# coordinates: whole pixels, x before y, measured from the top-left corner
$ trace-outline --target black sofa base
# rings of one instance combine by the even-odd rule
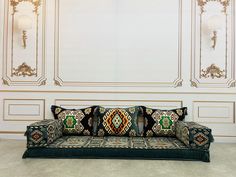
[[[210,162],[210,156],[208,150],[186,149],[145,149],[111,148],[28,148],[24,153],[22,158],[65,158],[98,159],[156,159],[179,160],[196,160],[206,162]]]

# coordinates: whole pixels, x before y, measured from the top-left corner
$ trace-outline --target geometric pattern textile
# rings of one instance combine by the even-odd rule
[[[186,107],[172,110],[167,110],[153,109],[145,107],[142,107],[143,111],[144,121],[145,121],[144,126],[144,135],[147,137],[157,136],[174,137],[175,135],[176,129],[176,125],[175,125],[178,120],[183,120],[185,116],[186,114],[187,116],[187,109]]]
[[[121,108],[108,108],[98,107],[96,114],[97,124],[98,126],[96,134],[99,136],[139,136],[138,120],[138,116],[139,116],[141,112],[139,107]]]
[[[180,140],[186,145],[194,149],[209,149],[210,145],[210,143],[214,141],[214,139],[212,135],[211,129],[210,129],[207,127],[206,127],[194,122],[186,122],[178,121],[176,124],[176,129],[177,129],[176,133],[176,137]]]
[[[25,134],[27,137],[27,146],[28,148],[39,147],[45,147],[49,145],[51,143],[58,138],[62,136],[62,125],[61,121],[57,120],[42,120],[44,121],[37,122],[32,124],[28,126]]]
[[[48,146],[48,148],[121,148],[142,149],[187,149],[187,146],[177,139],[176,138],[168,137],[146,137],[148,138],[142,137],[125,137],[111,136],[103,137],[83,136],[63,136]]]
[[[51,108],[54,118],[60,120],[63,124],[63,134],[66,135],[83,135],[88,136],[92,135],[93,129],[93,121],[95,106],[82,109],[66,109],[58,106],[52,105]]]

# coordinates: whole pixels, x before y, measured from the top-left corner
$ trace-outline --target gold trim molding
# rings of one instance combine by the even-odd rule
[[[46,84],[45,67],[45,20],[46,16],[45,5],[45,0],[5,0],[4,28],[4,35],[3,66],[3,74],[2,76],[3,84],[9,86],[40,86]],[[22,2],[27,2],[32,4],[32,13],[34,13],[36,21],[35,24],[35,50],[35,58],[33,59],[35,63],[34,66],[31,66],[25,63],[28,61],[22,61],[22,65],[14,66],[14,65],[18,59],[14,57],[14,45],[15,45],[14,41],[15,29],[15,16],[18,11],[17,6]],[[42,20],[42,25],[38,23]],[[40,45],[43,48],[39,48]],[[34,75],[36,77],[30,77]],[[39,36],[42,35],[42,38]]]
[[[6,122],[27,122],[38,121],[45,120],[46,118],[45,114],[46,110],[46,100],[44,99],[3,99],[3,121]],[[29,101],[29,104],[13,104],[16,105],[38,105],[39,107],[39,112],[42,108],[43,109],[42,114],[42,119],[28,119],[30,120],[24,119],[7,119],[5,118],[6,116],[6,101]],[[31,101],[40,101],[42,102],[42,106],[41,108],[40,103],[38,104],[30,104]],[[21,114],[17,115],[13,115],[16,116],[20,117],[25,116],[29,117],[32,116],[33,118],[33,115],[24,115]],[[8,112],[9,110],[9,105],[11,104],[8,104]],[[40,111],[38,116],[39,117],[40,115]],[[7,114],[10,115],[9,112]],[[12,103],[11,105],[13,105]],[[34,116],[36,116],[35,114]]]
[[[99,99],[55,99],[54,102],[55,106],[56,104],[57,106],[58,102],[64,102],[62,101],[66,102],[70,101],[74,102],[72,101],[79,102],[107,102],[105,103],[113,102],[111,103],[118,102],[132,102],[137,103],[135,102],[151,103],[159,103],[163,102],[170,103],[179,103],[181,108],[182,106],[183,108],[183,100],[129,100],[119,99],[121,100],[117,99],[109,99],[105,100]],[[118,106],[128,106],[124,104],[125,105],[115,105]],[[82,106],[87,106],[85,105],[79,105]],[[111,106],[113,105],[109,105],[107,106]],[[151,107],[150,104],[149,106]],[[129,106],[131,106],[130,104]]]
[[[14,134],[12,135],[16,134],[20,134],[21,135],[22,134],[23,136],[25,132],[23,131],[0,131],[0,134]]]
[[[34,8],[33,13],[34,11],[37,15],[38,13],[38,9],[41,4],[41,0],[10,0],[11,5],[13,8],[13,13],[14,13],[18,12],[16,8],[17,7],[19,3],[24,2],[29,2],[33,4],[34,6]]]
[[[235,45],[234,39],[235,35],[235,2],[234,0],[192,0],[192,36],[191,41],[192,45],[191,46],[192,50],[191,55],[191,77],[190,81],[192,87],[213,88],[226,88],[235,87],[236,80],[235,77],[235,53],[234,49]],[[202,68],[202,35],[203,31],[202,27],[203,19],[204,18],[203,13],[210,13],[205,10],[205,6],[210,2],[214,3],[219,3],[223,6],[223,10],[218,13],[224,13],[225,19],[225,50],[223,48],[225,55],[224,62],[224,66],[218,66],[218,63],[209,65],[211,66],[203,66],[206,68]],[[197,43],[197,38],[201,38],[199,40],[200,44]],[[197,26],[197,21],[199,21],[199,26]],[[212,63],[215,61],[212,58]],[[200,12],[198,14],[198,7]],[[228,22],[230,18],[230,24]],[[199,32],[197,33],[198,28]],[[209,58],[203,59],[205,60]],[[228,35],[231,34],[231,36]]]
[[[204,69],[201,70],[202,72],[201,76],[205,78],[207,78],[211,77],[212,79],[217,78],[226,77],[225,74],[225,70],[221,70],[219,67],[214,64],[211,65],[204,70]]]
[[[29,76],[35,76],[37,77],[36,69],[35,68],[33,69],[28,65],[24,62],[25,63],[23,63],[16,68],[13,68],[12,77],[13,75],[18,76],[24,76],[22,77]]]
[[[204,6],[209,2],[219,2],[223,7],[223,8],[222,12],[226,13],[227,11],[227,7],[229,6],[230,0],[197,0],[198,4],[199,7],[200,5],[201,10],[201,14],[205,12]]]
[[[130,87],[128,86],[137,87],[181,87],[183,82],[182,75],[182,0],[178,0],[179,4],[178,11],[179,15],[178,34],[179,39],[178,44],[178,58],[177,56],[178,62],[178,66],[177,64],[178,70],[178,76],[174,81],[166,82],[91,82],[71,81],[67,81],[63,80],[60,76],[59,69],[60,58],[59,51],[59,47],[60,39],[59,41],[60,35],[59,30],[60,26],[59,25],[61,13],[60,15],[60,1],[62,0],[57,0],[55,4],[56,4],[55,21],[55,48],[54,69],[55,67],[54,74],[54,84],[58,86],[95,86],[101,87],[99,86],[110,87],[108,86],[115,87]]]
[[[235,114],[235,101],[206,101],[198,100],[200,101],[195,100],[193,101],[192,102],[192,111],[193,121],[195,121],[199,123],[214,124],[235,124],[235,119],[236,121]],[[202,122],[197,121],[195,117],[194,118],[195,112],[196,111],[197,111],[198,119],[203,119],[203,118],[199,116],[199,107],[201,106],[197,105],[198,106],[194,105],[198,103],[217,103],[221,105],[221,106],[203,106],[206,107],[218,108],[220,107],[222,108],[222,103],[225,103],[232,104],[232,122],[208,122],[200,121]],[[206,118],[216,118],[214,117],[203,117]],[[230,108],[230,106],[226,106],[226,108]],[[224,118],[228,119],[229,118],[223,117],[221,118],[225,119]],[[197,110],[196,108],[197,106]]]
[[[198,91],[189,91],[191,92],[183,91],[168,91],[170,92],[166,91],[167,92],[161,91],[158,92],[154,91],[123,91],[119,90],[115,91],[109,90],[105,91],[87,90],[88,91],[82,90],[43,90],[0,90],[0,93],[46,93],[55,94],[60,93],[65,94],[72,93],[91,94],[176,94],[180,95],[183,94],[183,95],[190,94],[195,94],[200,95],[198,94],[221,95],[236,95],[236,92],[232,92],[232,90],[227,92],[223,91],[224,92],[218,92],[221,90],[219,90],[216,92]]]

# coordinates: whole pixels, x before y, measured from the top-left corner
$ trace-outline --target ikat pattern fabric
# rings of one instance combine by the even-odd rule
[[[176,137],[180,140],[186,145],[189,147],[189,129],[186,123],[182,121],[177,121],[176,124]]]
[[[141,113],[141,111],[139,107],[121,108],[108,108],[98,107],[97,112],[96,110],[97,128],[97,133],[96,131],[97,136],[112,136],[110,135],[117,136],[140,136],[138,124],[138,117]]]
[[[187,146],[182,143],[182,142],[175,138],[169,137],[147,137],[149,138],[141,137],[126,137],[110,136],[104,137],[82,136],[63,136],[48,146],[48,148],[121,148],[142,149],[187,149]]]
[[[96,108],[96,106],[86,108],[82,109],[67,109],[57,106],[53,105],[51,108],[54,118],[60,120],[63,124],[63,134],[66,135],[80,135],[89,136],[93,134],[93,123],[94,111]]]
[[[176,125],[175,125],[178,120],[183,120],[187,114],[187,108],[185,107],[177,109],[169,110],[165,110],[146,108],[148,107],[142,107],[143,111],[144,121],[144,136],[148,137],[157,136],[165,136],[174,137],[175,135],[176,129]]]
[[[62,136],[62,129],[63,125],[62,125],[61,121],[57,120],[42,120],[44,121],[37,122],[32,124],[28,126],[25,134],[27,137],[27,146],[28,148],[39,147],[46,147],[58,138]]]
[[[176,129],[177,129],[176,133],[176,137],[180,140],[186,145],[194,149],[209,149],[210,145],[210,143],[214,141],[211,131],[212,130],[207,127],[206,127],[194,122],[186,122],[178,121],[176,124]]]

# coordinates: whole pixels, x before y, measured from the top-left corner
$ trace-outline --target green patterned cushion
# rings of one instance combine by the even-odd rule
[[[113,136],[111,135],[118,136],[140,136],[138,125],[138,117],[141,112],[140,108],[139,107],[121,108],[108,108],[98,107],[97,112],[96,110],[96,115],[98,127],[96,134],[99,136]]]
[[[51,108],[53,115],[54,113],[54,118],[57,119],[61,120],[63,124],[63,134],[68,135],[84,135],[89,136],[93,134],[93,121],[95,106],[82,109],[67,109],[57,106],[53,105]]]
[[[171,110],[167,110],[153,109],[145,107],[141,107],[143,108],[143,115],[145,120],[144,127],[144,135],[147,136],[175,136],[176,128],[176,126],[175,125],[178,120],[183,120],[187,114],[187,108],[185,107]]]

